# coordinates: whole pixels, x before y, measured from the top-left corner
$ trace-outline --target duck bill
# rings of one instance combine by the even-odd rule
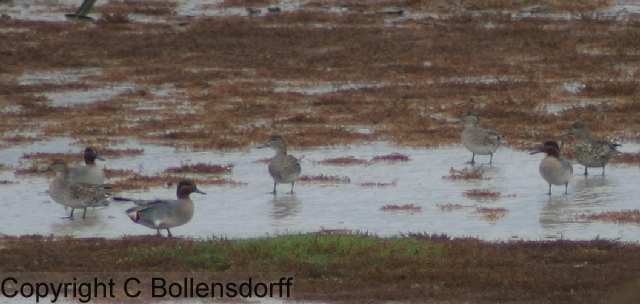
[[[259,145],[255,148],[259,149],[262,149],[270,147],[271,146],[267,143]]]
[[[204,195],[206,195],[206,193],[198,189],[197,189],[193,192],[198,193]]]

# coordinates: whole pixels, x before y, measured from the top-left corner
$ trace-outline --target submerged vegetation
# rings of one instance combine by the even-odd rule
[[[229,173],[233,170],[233,165],[229,164],[225,165],[207,164],[203,163],[199,163],[195,164],[184,164],[178,167],[171,167],[166,169],[164,173],[175,174],[183,174],[187,173],[198,174],[224,174]]]
[[[609,211],[590,214],[582,214],[578,215],[578,219],[593,221],[599,221],[619,223],[629,223],[640,224],[640,210],[635,209],[633,210]]]
[[[381,207],[382,212],[383,211],[401,211],[416,212],[420,212],[423,208],[412,203],[406,204],[397,204],[393,203],[395,204],[388,204]]]
[[[303,183],[318,183],[339,184],[348,184],[352,181],[348,176],[343,176],[327,175],[321,174],[319,175],[303,175],[299,177],[298,182]]]
[[[270,280],[285,276],[295,276],[294,297],[299,300],[343,301],[352,302],[396,300],[423,302],[428,301],[454,303],[476,302],[485,303],[507,302],[596,303],[634,303],[639,301],[637,273],[640,269],[640,246],[604,241],[522,241],[491,243],[472,239],[451,239],[445,236],[415,235],[388,239],[365,235],[351,234],[320,233],[316,234],[291,235],[260,239],[232,240],[207,240],[171,239],[152,237],[127,237],[120,240],[37,237],[6,238],[0,239],[0,273],[18,273],[28,281],[30,272],[69,273],[86,271],[86,265],[91,265],[93,272],[105,276],[111,276],[134,269],[139,276],[159,272],[178,277],[183,273],[219,281],[244,279],[251,275]]]
[[[484,177],[484,170],[480,167],[468,168],[464,168],[460,170],[451,167],[449,171],[449,175],[443,177],[443,179],[454,180],[475,180],[488,179]]]
[[[501,194],[500,192],[493,191],[486,189],[471,189],[463,192],[464,196],[472,198],[483,199],[496,199],[500,198]]]

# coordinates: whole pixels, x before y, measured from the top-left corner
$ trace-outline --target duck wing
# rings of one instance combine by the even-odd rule
[[[132,221],[151,227],[157,227],[164,222],[166,218],[170,216],[171,212],[176,208],[177,201],[161,200],[150,200],[148,201],[144,201],[144,205],[139,205],[126,210],[126,214],[130,217]]]
[[[292,172],[290,173],[300,174],[301,172],[301,166],[299,160],[293,156],[289,155],[288,154],[286,161],[287,166],[286,167],[286,172]]]
[[[103,206],[108,205],[108,200],[112,194],[112,189],[111,185],[105,184],[96,185],[92,184],[82,183],[74,183],[69,186],[69,193],[72,199],[79,201],[88,206]]]
[[[496,130],[492,129],[482,128],[478,128],[478,137],[481,140],[483,145],[495,145],[500,143],[502,138],[501,136]]]

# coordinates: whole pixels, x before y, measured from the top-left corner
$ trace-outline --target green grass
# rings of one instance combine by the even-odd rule
[[[85,272],[89,269],[104,276],[116,276],[134,272],[139,274],[160,273],[177,278],[185,273],[219,281],[244,279],[251,277],[272,281],[284,276],[295,277],[294,295],[297,299],[352,302],[394,300],[421,302],[428,300],[455,303],[469,301],[484,303],[506,302],[595,303],[637,303],[640,299],[637,288],[640,283],[640,245],[597,240],[591,241],[546,241],[486,242],[473,239],[452,239],[441,236],[417,235],[389,238],[358,234],[298,234],[252,239],[234,240],[216,239],[206,240],[148,237],[127,237],[115,240],[59,238],[36,236],[0,238],[0,273],[69,273]]]
[[[219,240],[179,243],[169,247],[131,247],[127,249],[126,263],[163,266],[168,263],[182,266],[188,270],[225,271],[236,265],[242,264],[246,267],[263,271],[276,271],[284,265],[313,274],[329,274],[341,277],[348,277],[350,272],[344,270],[346,265],[366,267],[373,266],[383,266],[391,262],[418,263],[443,254],[443,247],[438,244],[411,239],[378,239],[370,236],[353,234],[355,235],[294,235],[280,236],[269,239],[252,239],[232,241]]]

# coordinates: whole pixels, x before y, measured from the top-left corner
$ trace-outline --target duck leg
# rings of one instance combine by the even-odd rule
[[[489,165],[491,166],[492,165],[493,153],[490,153],[490,160]]]
[[[475,153],[472,152],[472,158],[470,162],[470,164],[473,164],[471,165],[475,164]]]
[[[156,236],[160,237],[161,236],[160,229],[156,229],[157,233],[156,232]]]
[[[551,184],[549,184],[549,189],[547,195],[551,195]]]
[[[168,233],[168,237],[172,237],[172,236],[171,232],[169,228],[166,229]]]
[[[565,195],[569,194],[568,193],[568,183],[569,182],[565,183]]]
[[[272,193],[273,194],[275,195],[277,193],[276,190],[277,182],[274,181],[274,185]]]
[[[606,165],[603,165],[602,174],[602,176],[605,176],[605,169]]]
[[[87,207],[85,207],[84,209],[83,207],[83,212],[82,219],[85,219],[86,217]]]
[[[73,220],[74,218],[74,216],[73,216],[75,208],[71,208],[71,211],[69,216],[62,217],[62,219],[66,219]]]
[[[290,194],[293,194],[294,192],[294,186],[295,182],[292,182],[291,185],[291,189]]]
[[[584,175],[587,176],[588,174],[588,168],[586,165],[585,168]]]

